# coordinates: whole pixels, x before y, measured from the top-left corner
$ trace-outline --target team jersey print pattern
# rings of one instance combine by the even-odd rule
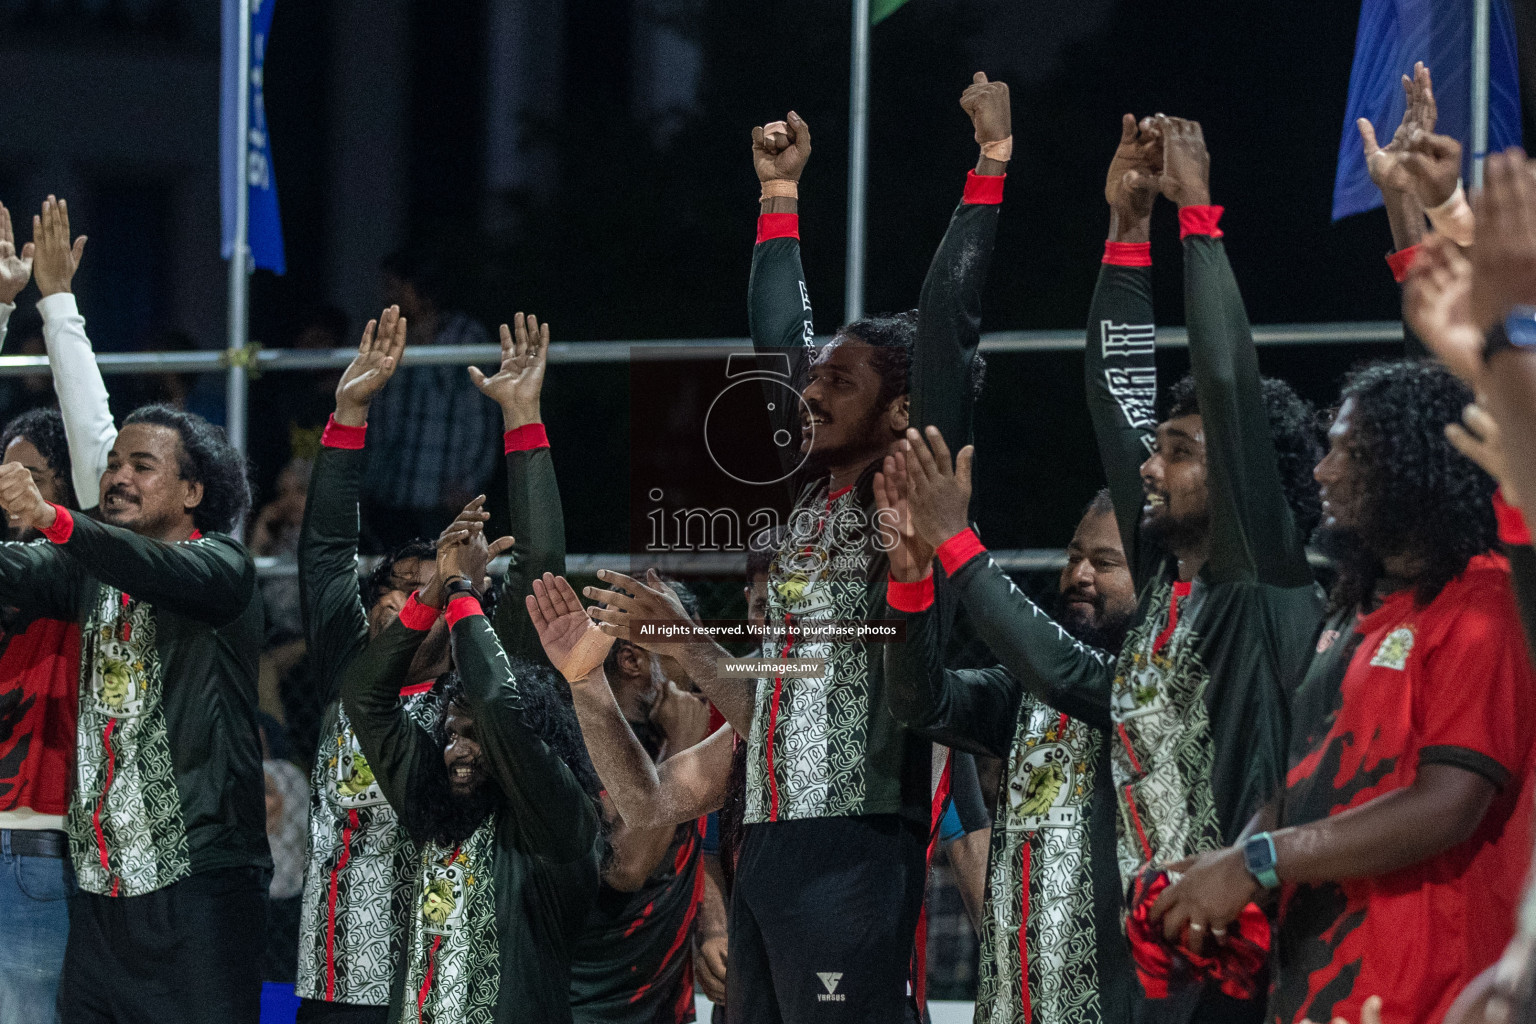
[[[1118,801],[1117,844],[1122,883],[1128,887],[1140,865],[1217,849],[1223,844],[1211,783],[1214,756],[1205,697],[1210,678],[1198,652],[1191,597],[1185,597],[1172,630],[1168,630],[1174,597],[1172,580],[1161,581],[1144,621],[1126,638],[1112,684],[1111,715],[1116,730],[1111,738],[1111,761]]]
[[[746,822],[856,815],[863,812],[871,685],[869,662],[865,644],[816,639],[764,642],[764,657],[826,660],[826,673],[820,677],[773,677],[758,681],[754,719],[749,737]],[[867,614],[869,591],[867,576],[873,555],[865,512],[851,487],[833,499],[814,492],[791,513],[789,534],[769,569],[767,622],[777,624],[860,619]]]
[[[1103,739],[1100,732],[1027,698],[1021,708],[991,844],[986,913],[981,925],[981,945],[976,1024],[1029,1024],[1033,1019],[1062,1024],[1100,1024],[1094,912],[1092,893],[1088,804],[1094,789],[1095,766]]]
[[[103,584],[83,629],[79,712],[77,722],[76,785],[68,816],[72,857],[79,886],[89,893],[114,896],[137,896],[163,888],[191,873],[188,842],[175,776],[162,700],[162,671],[156,644],[156,620],[151,607]]]
[[[296,992],[303,998],[378,1006],[388,1004],[394,968],[405,945],[411,892],[417,869],[417,850],[382,793],[343,709],[337,704],[312,773],[309,852],[301,913],[301,942]],[[430,692],[405,697],[406,712],[417,725],[431,730],[438,710]]]
[[[409,954],[402,1019],[409,1024],[452,1021],[456,1024],[493,1024],[499,985],[499,953],[493,874],[495,842],[495,816],[488,816],[471,837],[455,849],[429,843],[422,849],[410,921]]]

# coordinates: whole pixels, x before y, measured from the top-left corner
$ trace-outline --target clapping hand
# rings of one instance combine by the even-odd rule
[[[600,670],[613,643],[613,638],[598,628],[580,602],[574,590],[565,578],[547,573],[532,582],[533,593],[525,598],[525,603],[547,657],[569,682],[577,683]]]
[[[26,243],[18,255],[16,248],[10,212],[0,203],[0,304],[11,304],[26,285],[31,276],[35,244]]]
[[[899,582],[916,582],[930,574],[935,547],[919,535],[913,523],[908,499],[907,442],[902,441],[903,449],[885,457],[882,468],[874,476],[874,490],[880,527],[878,533],[882,546],[889,544],[888,556],[891,576]]]
[[[1160,184],[1162,194],[1181,208],[1187,206],[1206,206],[1210,204],[1209,172],[1210,160],[1201,125],[1195,121],[1158,115],[1153,121],[1163,140],[1163,168]]]
[[[502,409],[505,429],[510,430],[541,421],[540,400],[550,340],[549,324],[540,324],[536,316],[518,313],[514,316],[512,329],[506,323],[500,326],[501,362],[496,374],[487,377],[478,367],[470,366],[468,372],[475,386]]]
[[[933,549],[969,527],[968,512],[971,494],[971,474],[975,449],[967,444],[952,463],[949,450],[939,430],[929,425],[926,440],[914,429],[908,429],[906,461],[908,501],[912,523],[918,536]]]
[[[361,426],[365,423],[371,401],[389,381],[400,362],[407,339],[407,319],[399,315],[399,306],[393,305],[383,311],[377,320],[370,320],[364,329],[357,354],[345,370],[336,390],[336,421],[344,425]]]
[[[1361,118],[1355,123],[1361,138],[1368,171],[1373,181],[1382,192],[1413,192],[1415,183],[1409,167],[1409,144],[1417,133],[1433,133],[1437,120],[1437,110],[1429,71],[1421,61],[1414,65],[1414,76],[1402,75],[1402,82],[1406,103],[1403,119],[1386,147],[1379,146],[1376,131],[1368,119]]]

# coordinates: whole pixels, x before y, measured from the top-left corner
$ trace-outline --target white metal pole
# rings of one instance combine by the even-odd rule
[[[1472,157],[1472,186],[1477,189],[1483,185],[1484,162],[1488,146],[1490,35],[1490,0],[1473,0],[1472,13],[1471,135]]]
[[[845,308],[844,323],[852,322],[863,316],[865,264],[865,226],[867,170],[870,36],[870,0],[853,0],[850,99],[848,203]]]
[[[250,0],[238,0],[238,73],[235,132],[238,143],[238,186],[236,190],[234,240],[228,271],[228,303],[227,346],[231,360],[227,376],[226,427],[229,440],[242,455],[246,449],[247,425],[247,373],[241,362],[249,334],[248,299],[250,253],[248,241],[249,231],[249,142],[251,38]]]

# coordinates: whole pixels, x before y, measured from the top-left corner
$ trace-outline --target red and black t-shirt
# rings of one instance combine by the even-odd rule
[[[1421,764],[1448,764],[1484,776],[1499,790],[1475,836],[1436,857],[1382,877],[1283,887],[1269,1016],[1279,1024],[1359,1018],[1362,1002],[1373,994],[1385,999],[1381,1018],[1406,1024],[1439,1022],[1460,989],[1498,958],[1511,933],[1531,845],[1530,775],[1536,726],[1536,682],[1526,655],[1505,558],[1483,554],[1426,606],[1416,606],[1412,590],[1395,593],[1368,616],[1340,615],[1325,623],[1309,673],[1294,697],[1291,760],[1280,821],[1285,827],[1320,820],[1412,784]]]
[[[76,622],[47,618],[29,618],[11,609],[0,617],[0,811],[30,810],[39,814],[63,815],[68,807],[70,773],[76,738],[81,630]]]
[[[571,976],[571,1013],[576,1024],[599,1021],[620,1024],[685,1024],[695,1019],[692,944],[693,925],[703,896],[704,876],[702,865],[703,819],[679,825],[667,853],[644,886],[634,892],[620,892],[603,883],[586,924],[573,949]]]

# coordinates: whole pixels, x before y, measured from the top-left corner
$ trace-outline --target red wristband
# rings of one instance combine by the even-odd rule
[[[1224,237],[1224,233],[1218,225],[1225,208],[1216,204],[1208,206],[1191,206],[1181,207],[1179,211],[1180,235],[1181,241],[1193,235],[1206,236],[1216,239]]]
[[[962,567],[979,554],[984,553],[986,549],[972,529],[968,528],[952,536],[938,547],[936,553],[947,575],[952,576]]]
[[[516,452],[550,447],[545,427],[542,423],[532,423],[504,432],[504,450],[507,455]]]
[[[1386,260],[1396,282],[1400,284],[1404,282],[1414,261],[1417,256],[1420,246],[1416,245],[1388,254]]]
[[[921,580],[914,582],[903,582],[890,577],[887,587],[887,603],[892,609],[907,613],[916,613],[925,611],[932,606],[934,599],[934,590],[933,575],[931,569]]]
[[[792,238],[799,240],[798,213],[767,213],[759,215],[756,243],[760,244],[766,241],[778,238]]]
[[[1494,493],[1493,504],[1498,526],[1498,537],[1504,544],[1514,546],[1530,546],[1534,542],[1521,510],[1508,503],[1499,489]]]
[[[459,621],[465,618],[473,616],[483,616],[483,610],[477,597],[472,594],[463,594],[449,602],[445,614],[445,619],[450,630]]]
[[[321,443],[323,447],[350,450],[362,450],[365,446],[366,431],[367,427],[366,422],[360,426],[351,426],[338,423],[333,413],[327,423],[322,434]]]
[[[41,531],[44,537],[52,543],[59,544],[67,542],[71,537],[74,524],[73,516],[69,510],[57,504],[52,504],[56,514],[55,523],[50,527]]]
[[[1126,267],[1150,267],[1152,263],[1150,248],[1150,242],[1129,243],[1106,241],[1102,264]]]
[[[996,205],[1002,202],[1006,174],[993,176],[979,175],[972,169],[968,174],[962,202],[966,204],[979,205]]]
[[[408,628],[419,632],[429,630],[440,615],[440,610],[426,605],[419,600],[419,592],[413,592],[399,613],[399,621]]]

